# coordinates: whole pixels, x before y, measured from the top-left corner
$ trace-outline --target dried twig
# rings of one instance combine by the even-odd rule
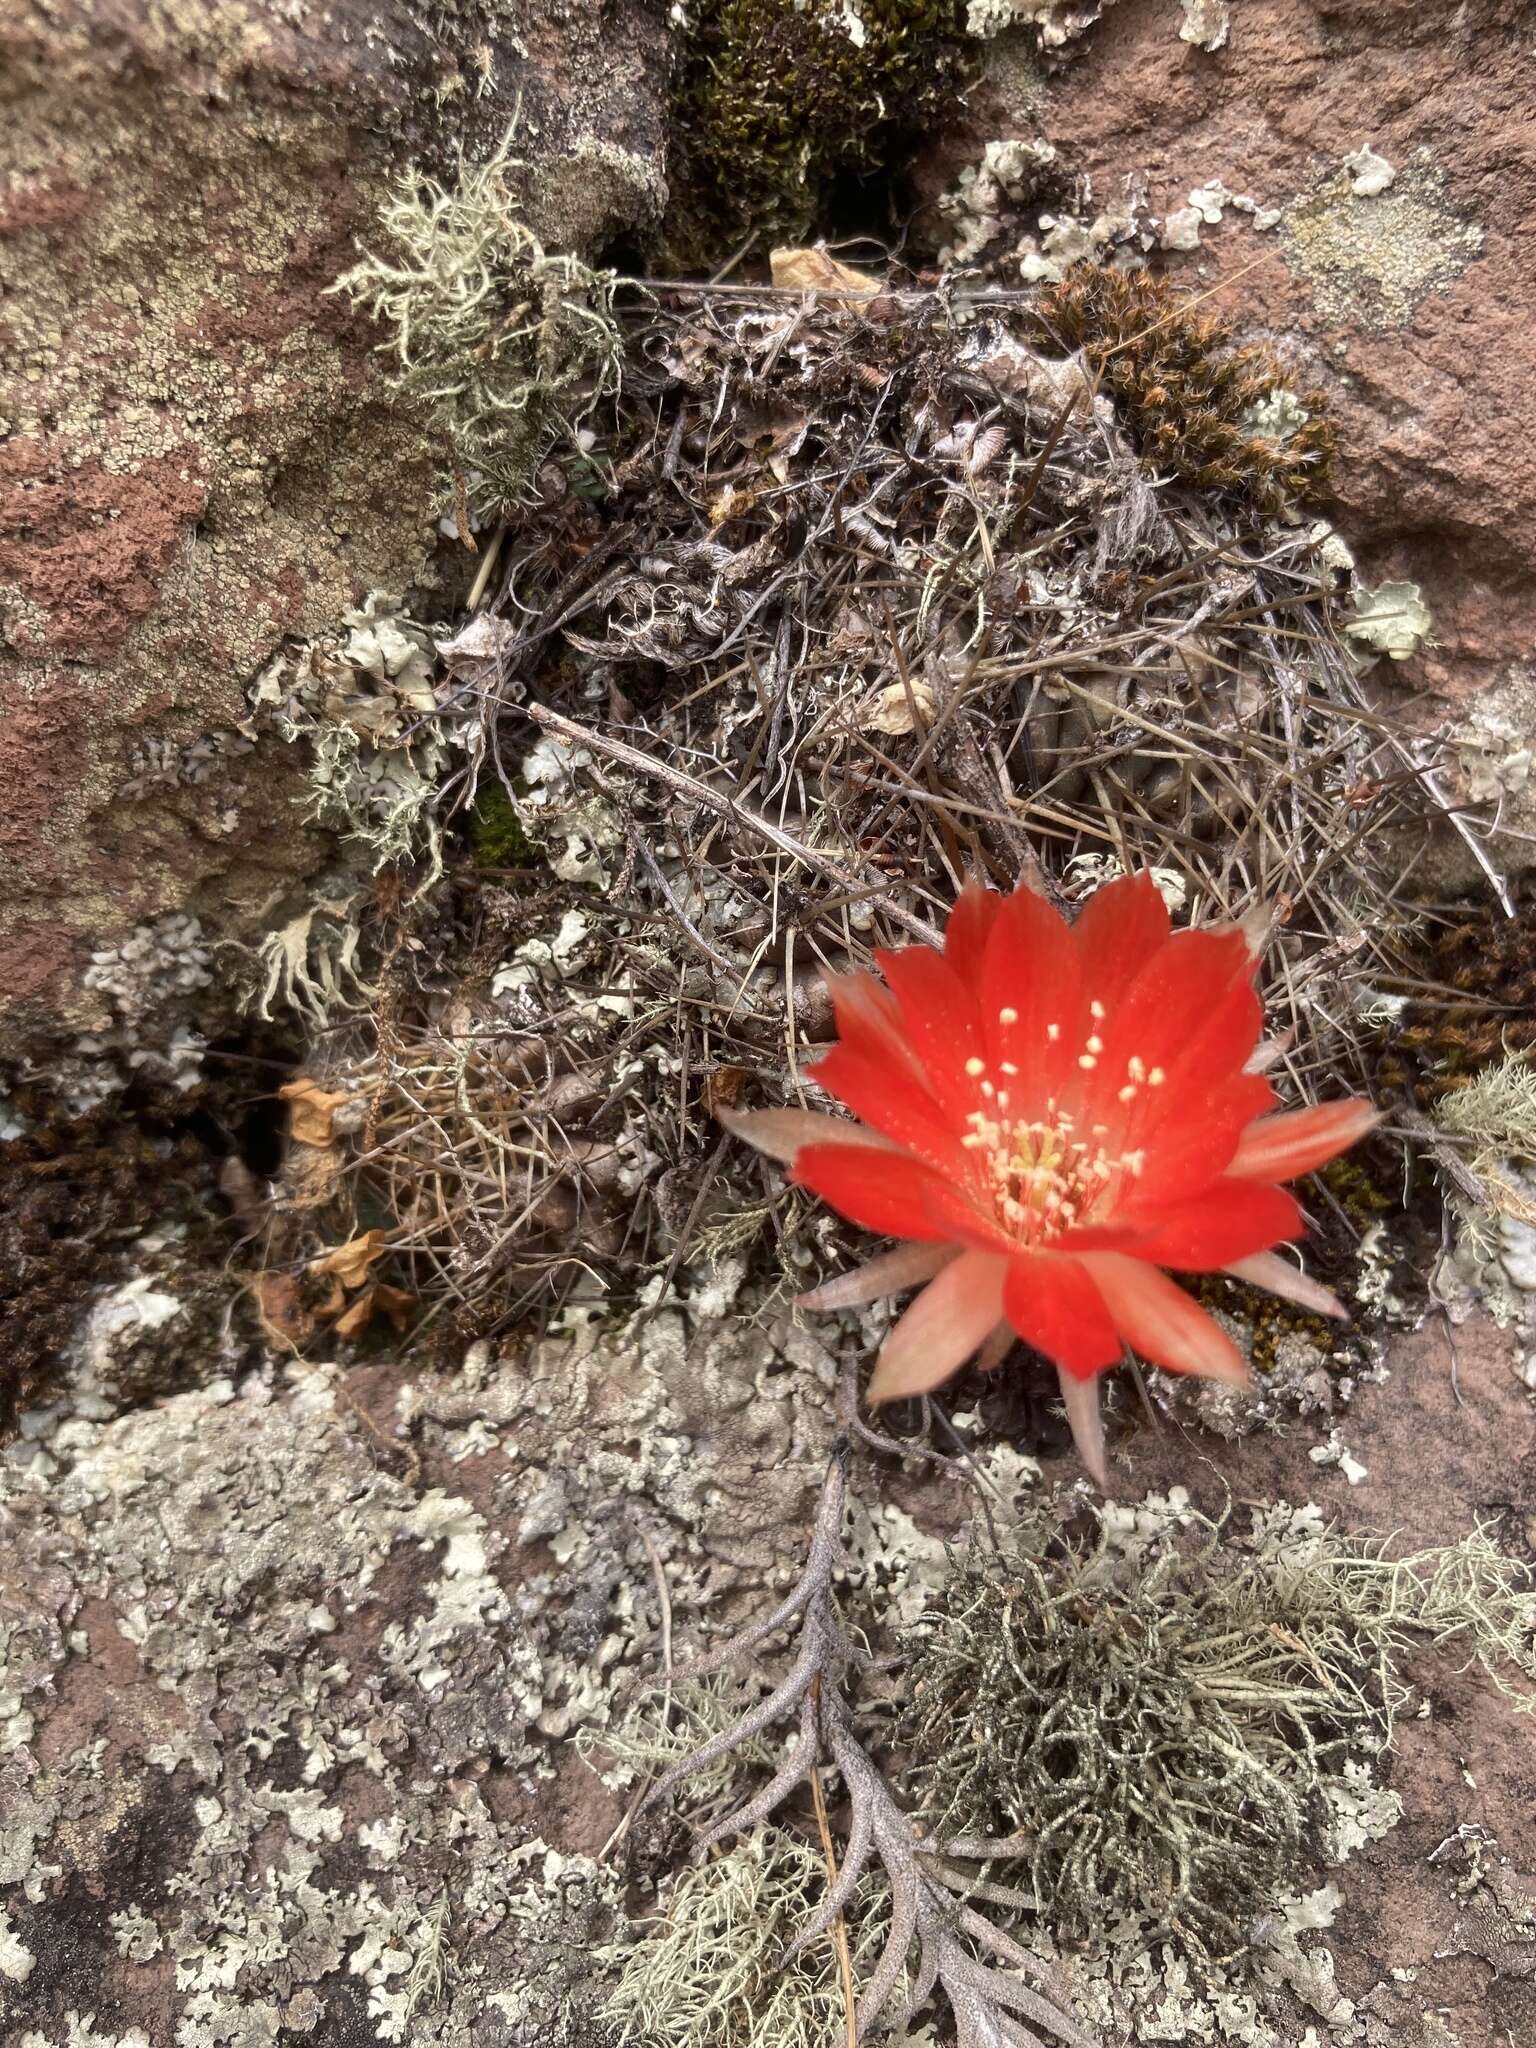
[[[790,1719],[799,1727],[790,1755],[765,1785],[710,1828],[698,1846],[700,1855],[723,1837],[764,1824],[814,1772],[823,1746],[838,1766],[850,1808],[841,1863],[820,1907],[794,1937],[790,1957],[832,1930],[875,1861],[890,1885],[893,1919],[880,1959],[858,1996],[853,2039],[864,2041],[903,1985],[914,1948],[917,1968],[903,1999],[898,2023],[905,2025],[938,1989],[954,2014],[960,2048],[1018,2048],[1050,2036],[1079,2048],[1095,2048],[1092,2040],[1071,2017],[1061,1990],[1040,1960],[954,1895],[984,1896],[949,1867],[973,1845],[951,1843],[937,1860],[912,1817],[903,1810],[860,1735],[847,1690],[848,1673],[861,1661],[839,1618],[833,1594],[845,1504],[847,1446],[840,1440],[829,1463],[805,1569],[783,1602],[711,1651],[673,1669],[674,1681],[702,1678],[740,1663],[780,1630],[793,1630],[795,1645],[788,1673],[762,1699],[662,1778],[647,1797],[653,1801]]]

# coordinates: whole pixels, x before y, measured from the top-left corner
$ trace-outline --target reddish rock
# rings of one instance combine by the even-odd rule
[[[1283,215],[1269,233],[1238,212],[1202,229],[1199,251],[1166,255],[1167,270],[1293,356],[1305,377],[1331,389],[1341,430],[1337,515],[1371,579],[1405,575],[1421,583],[1436,618],[1438,645],[1393,678],[1438,700],[1466,698],[1496,679],[1519,651],[1536,586],[1530,537],[1536,529],[1535,267],[1529,257],[1529,223],[1536,206],[1536,80],[1527,7],[1514,0],[1451,7],[1340,0],[1247,0],[1231,8],[1227,44],[1214,53],[1181,40],[1176,0],[1118,0],[1044,79],[1019,65],[1005,37],[958,133],[947,135],[924,180],[940,190],[995,137],[1043,138],[1058,147],[1066,174],[1092,180],[1084,216],[1123,204],[1129,180],[1143,181],[1151,211],[1163,216],[1215,181]],[[1395,183],[1374,198],[1354,194],[1342,158],[1368,145],[1396,169]]]
[[[638,0],[582,11],[539,0],[508,22],[498,0],[444,9],[411,0],[343,0],[296,10],[237,0],[211,10],[127,0],[66,0],[45,10],[11,10],[0,27],[0,815],[7,885],[0,903],[0,1053],[105,1021],[79,979],[90,954],[167,911],[194,910],[209,938],[253,939],[332,849],[296,807],[301,764],[281,745],[221,758],[212,772],[136,783],[136,756],[152,740],[162,761],[230,732],[247,711],[246,690],[284,637],[324,631],[369,590],[427,581],[438,510],[434,448],[389,402],[372,355],[378,335],[329,290],[393,179],[413,160],[447,171],[455,148],[490,155],[521,105],[534,224],[552,246],[590,246],[645,221],[659,205],[666,25]]]

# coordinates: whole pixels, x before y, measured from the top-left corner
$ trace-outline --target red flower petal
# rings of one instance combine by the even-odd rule
[[[1123,1344],[1083,1259],[1060,1254],[1029,1254],[1017,1255],[1009,1264],[1004,1291],[1004,1310],[1008,1320],[1021,1337],[1054,1363],[1081,1380],[1119,1361]]]
[[[933,1220],[945,1214],[945,1198],[956,1199],[947,1182],[932,1169],[909,1156],[870,1146],[816,1143],[798,1150],[788,1176],[793,1183],[809,1188],[850,1221],[883,1235],[926,1242],[954,1241],[955,1233],[946,1223]]]
[[[868,1392],[871,1401],[886,1401],[926,1392],[952,1376],[989,1336],[1001,1316],[1005,1261],[1000,1257],[968,1251],[946,1268],[919,1294],[893,1327],[881,1349]]]
[[[1015,1240],[983,1203],[973,1201],[968,1193],[945,1177],[936,1176],[934,1183],[925,1188],[923,1197],[930,1222],[953,1241],[976,1249],[1011,1254],[1017,1249]]]
[[[1175,934],[1144,968],[1121,1003],[1098,1026],[1103,1044],[1094,1070],[1085,1076],[1080,1116],[1108,1127],[1115,1149],[1138,1149],[1170,1118],[1202,1115],[1211,1086],[1241,1072],[1262,1029],[1262,1008],[1250,985],[1251,956],[1240,932]],[[1126,1103],[1122,1091],[1134,1085],[1137,1091]]]
[[[1176,1270],[1203,1271],[1218,1269],[1300,1234],[1302,1217],[1295,1199],[1283,1189],[1254,1181],[1223,1177],[1199,1194],[1142,1218],[1128,1211],[1118,1220],[1127,1226],[1141,1221],[1148,1232],[1135,1247],[1135,1256]]]
[[[1335,1295],[1289,1261],[1271,1252],[1260,1252],[1230,1263],[1224,1271],[1249,1286],[1264,1290],[1317,1313],[1339,1319],[1346,1319],[1349,1312]]]
[[[904,1072],[894,1071],[888,1061],[875,1061],[838,1044],[807,1071],[819,1086],[838,1099],[867,1125],[908,1149],[930,1165],[956,1179],[969,1184],[974,1171],[971,1155],[959,1142],[952,1119],[947,1119],[929,1091],[915,1087]]]
[[[958,1255],[957,1248],[939,1244],[918,1244],[909,1242],[836,1276],[794,1299],[796,1306],[816,1310],[830,1310],[868,1304],[929,1280]]]
[[[979,1102],[977,1081],[965,1072],[965,1062],[982,1052],[975,995],[941,954],[931,948],[919,945],[894,951],[877,951],[876,958],[899,1004],[904,1034],[920,1060],[933,1095],[954,1123],[957,1137],[964,1118]]]
[[[1273,1091],[1261,1077],[1240,1075],[1205,1091],[1198,1103],[1185,1103],[1181,1114],[1167,1114],[1153,1127],[1134,1130],[1135,1143],[1145,1151],[1143,1174],[1125,1186],[1123,1206],[1147,1214],[1155,1205],[1186,1198],[1231,1168],[1231,1163],[1250,1122],[1273,1104]]]
[[[719,1111],[719,1120],[732,1134],[781,1163],[790,1164],[800,1150],[810,1145],[847,1144],[878,1147],[884,1150],[888,1141],[875,1131],[824,1113],[785,1108],[743,1112]]]
[[[944,959],[970,989],[978,987],[987,943],[1003,901],[999,895],[975,881],[965,883],[946,924],[943,946]]]
[[[904,1074],[915,1086],[927,1090],[927,1075],[906,1036],[899,1008],[889,991],[867,972],[825,977],[841,1044],[861,1056],[880,1062],[888,1062],[895,1073]]]
[[[1013,1115],[1030,1119],[1044,1116],[1047,1102],[1060,1098],[1077,1073],[1076,1059],[1082,1049],[1084,1009],[1078,954],[1064,920],[1038,895],[1021,888],[1000,907],[986,950],[979,989],[979,1004],[994,1077],[1007,1086]],[[1007,1065],[1018,1069],[1015,1075],[1005,1074]]]
[[[1085,991],[1111,1010],[1125,996],[1133,980],[1170,936],[1170,921],[1164,901],[1149,873],[1140,873],[1111,882],[1096,891],[1070,929],[1078,953]]]
[[[1355,1143],[1379,1121],[1379,1113],[1367,1100],[1348,1098],[1270,1117],[1252,1124],[1244,1134],[1228,1171],[1238,1177],[1275,1181],[1293,1179],[1323,1165]]]
[[[1150,1361],[1175,1372],[1191,1373],[1237,1385],[1247,1384],[1248,1368],[1236,1347],[1214,1321],[1183,1289],[1145,1261],[1117,1254],[1083,1254],[1082,1264],[1087,1268],[1120,1335],[1132,1349]]]

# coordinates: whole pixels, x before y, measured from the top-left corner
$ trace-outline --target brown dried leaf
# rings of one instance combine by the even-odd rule
[[[368,1281],[371,1266],[386,1252],[385,1231],[375,1228],[311,1260],[309,1267],[310,1273],[335,1275],[349,1289],[361,1287]]]
[[[315,1326],[314,1317],[302,1303],[300,1278],[296,1274],[281,1272],[266,1272],[255,1277],[249,1285],[264,1334],[276,1346],[298,1352],[313,1334]]]
[[[332,1123],[336,1112],[348,1099],[347,1093],[326,1091],[311,1077],[302,1076],[278,1089],[279,1097],[289,1104],[290,1134],[295,1143],[324,1147],[332,1143]]]
[[[378,1313],[387,1316],[397,1332],[403,1333],[415,1304],[415,1297],[406,1291],[380,1283],[368,1287],[334,1323],[334,1335],[349,1339],[361,1333]]]
[[[920,726],[926,728],[934,718],[935,704],[933,691],[925,681],[914,680],[909,685],[899,681],[880,690],[868,722],[874,731],[887,736],[903,736],[911,733]]]
[[[706,1074],[703,1085],[703,1101],[706,1112],[713,1117],[718,1117],[722,1110],[733,1111],[740,1107],[748,1074],[746,1068],[727,1063]]]
[[[777,248],[770,253],[770,268],[773,285],[781,288],[831,292],[846,291],[850,296],[830,301],[846,308],[878,295],[882,288],[880,281],[869,274],[843,264],[820,247],[803,248]]]

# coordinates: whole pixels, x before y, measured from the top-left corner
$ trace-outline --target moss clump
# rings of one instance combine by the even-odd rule
[[[1247,1351],[1252,1369],[1261,1378],[1276,1367],[1283,1343],[1299,1341],[1312,1345],[1325,1359],[1336,1351],[1340,1342],[1340,1326],[1259,1289],[1219,1274],[1188,1277],[1183,1284],[1205,1308],[1239,1315],[1252,1332]]]
[[[393,330],[382,346],[396,357],[395,388],[420,408],[448,443],[458,499],[492,515],[522,500],[541,462],[574,432],[597,399],[617,388],[620,344],[612,313],[614,274],[592,270],[572,254],[550,254],[519,216],[515,190],[527,166],[510,154],[510,134],[496,158],[480,166],[463,165],[449,190],[414,169],[406,173],[379,217],[386,254],[368,254],[335,285]]]
[[[1435,931],[1423,963],[1424,991],[1406,1007],[1397,1044],[1414,1052],[1431,1070],[1423,1079],[1424,1092],[1435,1098],[1464,1087],[1479,1071],[1507,1057],[1536,1049],[1536,900],[1520,901],[1515,918],[1507,918],[1493,900],[1470,905]]]
[[[801,237],[818,217],[835,176],[873,171],[899,136],[922,131],[955,103],[963,68],[965,0],[784,0],[696,0],[673,98],[673,139],[678,161],[666,237],[674,262],[697,268],[733,248],[753,229],[767,237]]]
[[[1318,1177],[1333,1195],[1352,1223],[1363,1228],[1375,1223],[1385,1214],[1397,1212],[1401,1207],[1400,1165],[1396,1168],[1397,1182],[1377,1176],[1366,1156],[1340,1157],[1318,1170]]]
[[[916,1757],[914,1783],[935,1837],[1018,1838],[1016,1862],[1043,1924],[1059,1936],[1088,1936],[1125,1915],[1149,1940],[1170,1939],[1193,1956],[1233,1954],[1249,1946],[1254,1919],[1303,1883],[1336,1839],[1333,1821],[1410,1696],[1397,1664],[1414,1645],[1461,1638],[1507,1694],[1531,1711],[1536,1695],[1507,1678],[1508,1667],[1536,1676],[1530,1633],[1536,1609],[1524,1572],[1479,1533],[1450,1548],[1403,1559],[1326,1529],[1315,1510],[1274,1509],[1256,1523],[1246,1555],[1214,1524],[1170,1504],[1161,1528],[1106,1511],[1092,1541],[1064,1536],[1047,1509],[1024,1521],[1003,1550],[970,1549],[915,1632],[906,1734]]]
[[[1043,340],[1081,353],[1126,420],[1143,461],[1160,475],[1175,475],[1198,489],[1245,501],[1265,515],[1326,494],[1336,437],[1320,390],[1295,391],[1278,357],[1260,344],[1238,345],[1225,321],[1199,310],[1165,280],[1146,272],[1129,273],[1084,262],[1042,292],[1034,317]]]
[[[535,846],[525,830],[519,811],[506,790],[498,782],[483,785],[477,795],[469,820],[469,836],[474,865],[481,870],[519,869],[533,865],[537,857]]]

